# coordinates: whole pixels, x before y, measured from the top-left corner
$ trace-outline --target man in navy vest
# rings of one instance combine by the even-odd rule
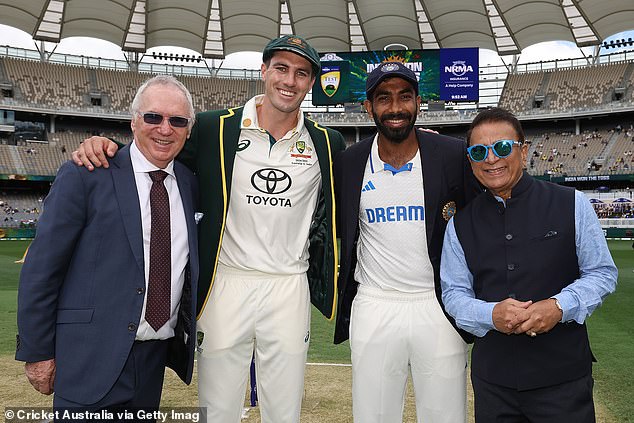
[[[482,112],[474,119],[467,134],[468,154],[474,174],[486,190],[453,217],[446,230],[441,263],[442,298],[447,311],[455,318],[458,326],[476,336],[472,354],[472,380],[475,398],[476,422],[553,422],[557,421],[594,422],[592,360],[585,320],[616,287],[617,272],[597,217],[584,194],[573,189],[534,179],[524,171],[528,149],[520,122],[505,109],[494,108]]]

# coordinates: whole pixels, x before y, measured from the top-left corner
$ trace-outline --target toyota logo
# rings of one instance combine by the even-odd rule
[[[290,177],[286,172],[273,168],[265,168],[254,172],[251,178],[251,182],[254,188],[260,192],[267,194],[281,194],[287,191],[291,186],[292,182]]]

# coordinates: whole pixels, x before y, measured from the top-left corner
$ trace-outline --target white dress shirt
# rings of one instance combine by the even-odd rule
[[[149,271],[150,253],[151,217],[150,206],[150,190],[153,183],[148,173],[160,169],[149,162],[133,142],[130,148],[130,155],[139,199],[143,236],[145,287],[143,308],[135,340],[167,339],[174,336],[174,329],[176,325],[182,292],[184,283],[185,271],[189,258],[188,236],[184,210],[174,171],[174,161],[170,162],[164,170],[168,175],[163,182],[168,193],[170,205],[171,259],[171,310],[170,319],[156,332],[145,320]]]

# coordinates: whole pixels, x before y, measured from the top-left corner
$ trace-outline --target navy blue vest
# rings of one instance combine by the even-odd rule
[[[466,261],[474,280],[475,297],[488,302],[498,302],[510,297],[520,301],[549,299],[580,276],[575,244],[575,197],[573,189],[537,180],[524,173],[506,203],[506,207],[486,191],[457,213],[454,221],[457,235],[465,253]],[[533,338],[526,335],[506,335],[495,330],[489,331],[483,338],[476,338],[472,353],[472,373],[488,382],[520,390],[535,389],[577,379],[591,372],[592,357],[585,325],[570,322],[557,324],[551,331]]]

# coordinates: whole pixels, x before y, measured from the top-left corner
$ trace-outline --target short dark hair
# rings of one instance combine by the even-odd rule
[[[514,129],[518,138],[517,140],[521,143],[525,143],[525,135],[521,124],[514,114],[504,108],[494,107],[482,111],[474,118],[467,132],[467,145],[470,145],[471,135],[475,128],[485,123],[502,122],[509,123]]]

